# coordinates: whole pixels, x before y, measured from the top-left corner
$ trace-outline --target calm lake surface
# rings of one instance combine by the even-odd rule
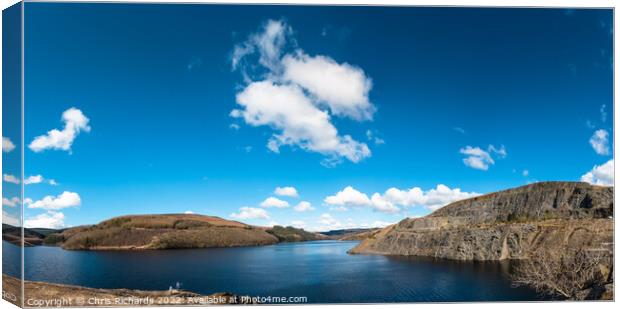
[[[179,282],[182,288],[203,294],[222,292],[256,296],[306,296],[311,303],[368,302],[431,302],[540,300],[539,296],[531,290],[523,288],[512,288],[508,276],[508,264],[489,262],[483,263],[459,262],[421,258],[392,257],[365,255],[350,255],[345,253],[358,243],[353,241],[316,241],[256,247],[150,251],[116,251],[108,252],[86,251],[67,251],[57,247],[42,246],[25,248],[25,278],[29,280],[68,284],[97,288],[123,288],[153,290],[165,290]],[[14,276],[19,275],[19,247],[3,242],[3,271]],[[10,261],[5,257],[12,257],[14,261]]]

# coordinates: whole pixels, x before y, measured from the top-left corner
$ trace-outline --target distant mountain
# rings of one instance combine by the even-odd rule
[[[362,228],[354,228],[350,229],[344,229],[332,230],[320,233],[329,236],[340,236],[353,233],[361,233],[366,232],[374,229]]]
[[[369,233],[379,230],[379,228],[354,228],[350,229],[346,229],[332,230],[325,232],[321,232],[321,234],[325,235],[333,239],[344,240],[361,240],[367,237]]]

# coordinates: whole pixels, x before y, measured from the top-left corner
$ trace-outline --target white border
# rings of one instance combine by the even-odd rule
[[[444,0],[440,1],[418,0],[389,0],[385,1],[375,0],[336,1],[332,0],[271,0],[267,1],[253,0],[239,0],[229,1],[217,0],[203,1],[181,0],[154,0],[146,1],[124,0],[109,0],[103,1],[85,0],[81,1],[60,0],[51,2],[92,2],[157,3],[201,3],[224,4],[268,4],[351,5],[420,6],[449,6],[502,7],[561,7],[580,8],[584,7],[595,8],[616,8],[615,0],[505,0]],[[617,306],[610,302],[574,302],[530,303],[507,303],[485,302],[486,303],[432,304],[427,303],[419,304],[395,304],[343,305],[300,305],[306,308],[318,309],[323,308],[382,308],[386,307],[395,308],[415,307],[420,308],[452,308],[457,307],[469,309],[494,309],[498,306],[509,309],[519,309],[523,306],[534,308],[544,308],[572,309],[595,305],[600,308],[611,308]],[[614,132],[618,132],[615,119],[620,116],[620,112],[615,104],[615,91],[620,83],[617,78],[616,62],[614,62]],[[14,0],[0,0],[0,7],[4,9],[18,2]],[[619,53],[614,30],[614,59],[619,59]],[[614,133],[614,154],[618,152],[618,136]],[[618,222],[615,221],[614,238],[618,240]],[[283,306],[261,305],[260,308],[280,308]],[[614,25],[618,25],[620,18],[614,12]],[[13,305],[1,299],[0,305],[4,307]],[[617,207],[619,198],[617,194],[614,194],[614,202]],[[617,168],[614,173],[617,180],[620,172]],[[26,0],[26,2],[47,2],[36,0]],[[618,258],[616,254],[614,263],[618,266]],[[2,30],[0,16],[0,35]],[[0,41],[0,59],[2,46]],[[167,307],[171,308],[188,308],[186,307]],[[0,133],[1,131],[1,116],[0,118]],[[0,98],[0,112],[2,103]],[[0,74],[0,85],[2,79]],[[2,68],[0,63],[0,73]]]
[[[266,0],[234,0],[230,1],[222,0],[210,0],[206,1],[188,0],[106,0],[99,1],[93,0],[25,0],[25,2],[87,2],[98,3],[105,2],[132,3],[171,3],[236,4],[296,4],[301,5],[305,4],[312,5],[363,5],[386,6],[475,6],[479,7],[483,6],[490,7],[560,7],[567,8],[590,7],[603,7],[608,8],[615,7],[615,0],[592,0],[588,1],[576,0],[497,0],[443,0],[439,1],[419,0],[356,0],[352,1],[340,0]],[[19,1],[11,0],[1,0],[11,3],[16,3]]]

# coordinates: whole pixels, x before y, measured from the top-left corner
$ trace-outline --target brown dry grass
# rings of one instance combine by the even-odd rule
[[[40,282],[24,281],[25,298],[24,302],[26,306],[31,307],[40,305],[47,307],[92,307],[96,306],[115,307],[155,306],[160,305],[172,306],[183,305],[198,305],[223,304],[243,304],[242,299],[238,296],[228,293],[218,293],[206,296],[187,291],[177,290],[170,290],[150,291],[123,289],[98,289],[67,285]],[[2,278],[4,299],[19,306],[21,302],[20,294],[21,286],[19,279],[3,274]]]
[[[110,219],[93,226],[66,230],[58,238],[62,243],[62,248],[74,250],[115,250],[138,249],[168,249],[222,247],[263,245],[276,243],[279,239],[260,228],[256,228],[239,222],[226,220],[218,217],[207,216],[192,214],[167,214],[163,215],[149,215],[123,216]]]
[[[219,217],[194,214],[163,214],[159,215],[129,215],[117,217],[102,222],[98,225],[107,226],[146,228],[172,228],[181,221],[187,221],[203,223],[218,226],[245,227],[248,225],[235,221],[226,220]]]

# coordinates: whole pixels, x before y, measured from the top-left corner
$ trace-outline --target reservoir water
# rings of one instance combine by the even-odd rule
[[[179,282],[182,289],[204,294],[223,292],[255,296],[306,296],[309,303],[433,302],[488,301],[529,301],[542,299],[531,289],[512,287],[509,278],[509,264],[496,262],[459,262],[434,259],[367,255],[351,255],[346,252],[358,243],[353,241],[315,241],[255,247],[147,251],[69,251],[56,247],[39,246],[25,248],[25,278],[29,280],[76,285],[97,288],[123,288],[149,290],[165,290]],[[3,272],[17,277],[19,273],[19,247],[3,241]]]

